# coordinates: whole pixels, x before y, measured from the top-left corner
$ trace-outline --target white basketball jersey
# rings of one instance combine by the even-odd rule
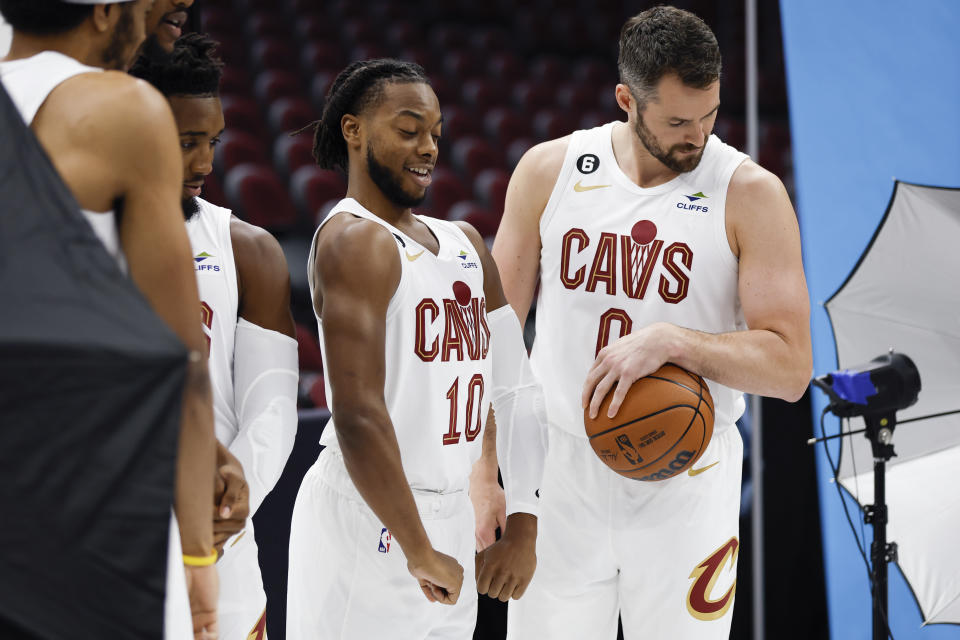
[[[0,79],[28,127],[32,123],[37,113],[51,92],[63,82],[77,75],[103,71],[101,69],[84,65],[76,60],[60,53],[52,51],[45,51],[28,58],[5,62],[0,62]],[[80,209],[108,252],[125,270],[125,264],[119,246],[119,236],[113,211],[103,212],[94,212]]]
[[[234,405],[234,380],[233,371],[235,334],[238,316],[238,282],[230,231],[231,211],[212,204],[200,198],[195,198],[200,208],[198,213],[187,222],[186,226],[194,257],[194,264],[201,304],[201,318],[209,352],[209,370],[212,383],[216,437],[228,447],[237,435],[239,427]]]
[[[481,453],[483,426],[488,412],[490,380],[489,343],[482,264],[471,242],[455,224],[417,215],[439,240],[439,252],[436,256],[407,235],[362,207],[350,197],[339,202],[318,230],[333,216],[345,212],[379,223],[394,236],[402,267],[401,280],[388,306],[386,320],[384,398],[399,444],[404,472],[412,489],[442,492],[466,490],[471,467]],[[336,400],[329,384],[323,324],[318,316],[320,343],[323,350],[327,397],[332,408]],[[320,439],[323,445],[338,449],[334,414]]]
[[[611,138],[614,122],[572,134],[560,174],[539,223],[542,245],[540,267],[541,283],[536,312],[536,338],[530,360],[545,389],[549,421],[572,434],[585,437],[580,399],[584,380],[600,349],[632,331],[660,321],[713,334],[745,329],[738,294],[738,261],[730,249],[725,228],[725,202],[730,178],[746,156],[711,135],[696,169],[652,188],[641,188],[623,173],[615,159]],[[744,410],[743,393],[707,380],[716,408],[715,429],[722,429],[734,424]]]

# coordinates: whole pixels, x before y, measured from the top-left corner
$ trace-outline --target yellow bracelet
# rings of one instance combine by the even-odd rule
[[[219,555],[217,550],[214,548],[209,556],[196,556],[184,554],[182,555],[183,563],[184,565],[196,567],[203,567],[215,564]]]

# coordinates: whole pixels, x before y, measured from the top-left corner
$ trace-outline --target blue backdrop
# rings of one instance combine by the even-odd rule
[[[893,189],[893,179],[940,186],[960,186],[960,0],[781,0],[781,6],[795,169],[797,206],[800,218],[806,273],[811,294],[815,376],[836,368],[834,342],[823,302],[838,288],[857,261],[883,215]],[[822,449],[818,444],[818,472],[830,629],[833,640],[867,640],[871,637],[870,596],[866,572],[843,513]],[[891,567],[890,604],[891,630],[897,640],[960,638],[960,627],[944,624],[921,628],[920,613],[899,571]],[[822,393],[815,391],[814,415],[818,417],[825,403]],[[838,430],[837,419],[828,419],[827,432]],[[854,519],[859,517],[855,502],[849,501]]]

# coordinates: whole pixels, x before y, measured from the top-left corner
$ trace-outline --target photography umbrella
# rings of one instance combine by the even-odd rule
[[[105,250],[0,83],[0,316],[0,637],[87,638],[162,638],[166,558],[180,410],[187,352]]]
[[[916,185],[897,181],[885,216],[850,276],[826,304],[835,338],[840,369],[866,362],[890,348],[909,355],[919,371],[923,383],[918,402],[897,414],[901,422],[917,417],[960,410],[960,290],[955,282],[960,270],[960,190]],[[899,425],[892,440],[897,454],[888,463],[886,477],[886,500],[889,510],[888,539],[898,544],[898,564],[914,594],[926,623],[960,623],[960,554],[956,553],[956,539],[960,524],[960,503],[956,491],[960,469],[960,415],[955,414]],[[840,483],[864,505],[873,503],[872,454],[870,442],[862,436],[844,437],[839,474]]]

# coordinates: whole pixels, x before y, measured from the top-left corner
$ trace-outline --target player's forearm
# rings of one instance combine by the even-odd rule
[[[183,552],[188,555],[205,556],[209,555],[213,546],[211,507],[213,503],[216,452],[209,376],[205,361],[189,363],[184,394],[176,473],[175,508],[179,525]]]
[[[254,513],[278,480],[294,445],[297,428],[297,415],[296,404],[298,380],[297,340],[278,332],[257,325],[241,317],[236,326],[234,356],[234,390],[239,433],[230,445],[231,452],[241,461],[250,489],[250,512]]]
[[[711,334],[663,324],[664,339],[668,342],[669,361],[729,387],[749,393],[780,398],[794,403],[802,396],[809,382],[812,368],[812,356],[809,342],[800,337],[790,338],[769,330],[749,330],[718,334]]]
[[[399,448],[394,430],[385,411],[364,415],[358,412],[339,412],[335,408],[337,435],[346,468],[360,495],[402,548],[407,558],[411,560],[432,549],[403,469]]]
[[[249,504],[251,516],[255,514],[265,498],[272,490],[281,476],[294,444],[297,429],[296,414],[285,419],[269,420],[265,418],[257,420],[243,428],[227,449],[240,461],[250,490]]]
[[[491,407],[484,429],[481,457],[473,464],[470,480],[471,485],[482,484],[498,484],[498,463],[496,447],[496,421]]]

